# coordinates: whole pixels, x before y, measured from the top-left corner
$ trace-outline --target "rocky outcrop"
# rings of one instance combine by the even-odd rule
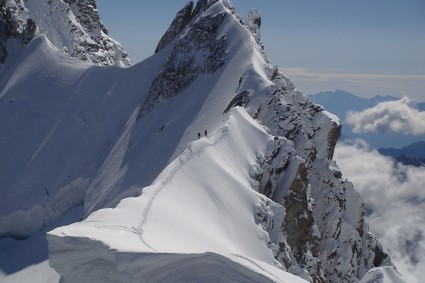
[[[224,13],[218,13],[201,17],[188,27],[185,33],[177,39],[170,54],[166,60],[161,70],[151,85],[148,97],[145,99],[139,115],[141,117],[153,108],[160,98],[170,98],[176,95],[182,91],[198,77],[201,73],[213,73],[218,69],[223,66],[226,60],[226,51],[227,41],[224,36],[217,37],[217,33],[226,14]]]
[[[191,20],[193,16],[192,12],[193,10],[193,1],[190,1],[187,5],[176,14],[175,18],[166,32],[162,37],[157,46],[155,50],[155,54],[161,50],[171,42],[187,25]]]
[[[100,20],[95,0],[86,0],[80,1],[72,0],[56,1],[46,0],[34,1],[10,0],[2,0],[0,7],[0,47],[0,63],[4,63],[7,57],[7,41],[12,40],[18,41],[18,45],[24,46],[35,36],[39,34],[44,34],[53,44],[58,49],[70,56],[85,61],[100,65],[119,65],[126,66],[130,65],[128,55],[123,49],[120,44],[110,37],[107,29]]]
[[[264,49],[264,47],[262,43],[261,42],[260,27],[261,29],[261,17],[257,10],[256,9],[252,9],[249,13],[245,24],[248,28],[254,37],[256,41],[259,46]]]
[[[255,189],[274,201],[281,204],[285,207],[285,211],[282,223],[280,226],[281,232],[284,236],[285,240],[279,243],[279,248],[275,255],[276,259],[284,265],[287,270],[297,275],[315,282],[326,282],[321,265],[319,257],[319,240],[320,236],[317,227],[314,222],[313,211],[314,202],[310,195],[311,189],[308,177],[308,172],[304,160],[300,158],[294,148],[294,143],[286,138],[276,136],[271,149],[265,156],[259,156],[257,160],[258,169],[250,172],[259,172],[256,174],[250,173],[251,178],[258,180],[258,184]]]
[[[202,12],[204,12],[219,0],[199,0],[196,5],[194,9],[193,1],[188,2],[176,15],[170,26],[160,40],[155,50],[155,54],[156,53],[163,49],[181,33],[194,18]]]
[[[4,63],[6,59],[8,54],[7,45],[8,40],[11,39],[15,40],[21,44],[25,44],[29,42],[36,34],[36,25],[34,21],[28,17],[28,13],[24,6],[23,1],[18,1],[2,0],[0,3],[0,64]]]
[[[294,152],[280,152],[284,147],[276,143],[272,152],[259,164],[263,171],[259,191],[285,207],[286,213],[283,228],[290,251],[297,264],[304,267],[308,272],[312,282],[356,282],[370,269],[379,265],[391,265],[389,258],[384,252],[374,236],[370,234],[364,216],[363,202],[351,183],[342,179],[342,175],[332,158],[336,142],[340,134],[340,124],[336,117],[325,111],[322,107],[311,102],[302,93],[295,89],[288,79],[276,69],[271,69],[270,80],[274,83],[263,97],[253,96],[247,106],[252,116],[268,127],[271,133],[280,139],[292,141]],[[286,262],[285,266],[289,271],[294,262]]]
[[[252,96],[253,95],[255,94],[255,91],[251,89],[247,90],[246,90],[239,93],[231,100],[229,104],[224,111],[223,114],[228,113],[229,110],[234,107],[239,106],[246,107]]]

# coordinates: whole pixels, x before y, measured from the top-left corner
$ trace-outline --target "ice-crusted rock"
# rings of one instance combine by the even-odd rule
[[[199,0],[196,5],[194,9],[193,1],[188,2],[176,15],[170,26],[160,40],[155,50],[155,54],[164,48],[182,32],[185,28],[196,16],[205,11],[215,3],[219,0]]]
[[[193,15],[192,13],[193,9],[193,1],[190,1],[188,4],[177,13],[175,18],[168,29],[159,42],[155,50],[155,54],[161,50],[171,42],[187,25],[191,20]]]
[[[23,1],[18,1],[2,0],[0,3],[0,64],[4,63],[6,59],[8,54],[7,45],[9,39],[14,39],[23,44],[28,43],[34,36],[36,32],[36,26],[33,20],[28,18],[28,13],[24,6]]]
[[[259,174],[255,175],[255,179],[259,181],[259,192],[277,202],[282,204],[285,208],[284,218],[280,228],[285,237],[285,241],[279,244],[279,248],[276,254],[276,259],[284,265],[286,269],[295,274],[304,278],[316,282],[325,281],[321,270],[319,256],[319,235],[317,227],[314,223],[313,210],[314,203],[310,195],[310,185],[307,177],[308,173],[303,159],[300,158],[294,148],[294,143],[286,138],[280,137],[275,137],[274,143],[265,156],[261,155],[257,157],[257,163],[260,169],[258,170]],[[303,266],[311,273],[309,274],[299,266]]]
[[[252,9],[249,13],[246,22],[246,24],[248,28],[254,37],[257,43],[258,44],[262,47],[260,48],[264,48],[263,44],[261,42],[261,36],[260,32],[261,24],[261,17],[259,13],[256,9]]]
[[[225,63],[227,42],[224,36],[217,37],[217,33],[226,14],[224,13],[217,13],[210,15],[206,15],[198,19],[192,24],[185,31],[176,41],[170,54],[158,75],[151,85],[148,97],[145,100],[141,109],[139,117],[150,111],[161,98],[170,98],[176,95],[183,90],[198,77],[201,73],[213,73]],[[204,1],[203,9],[207,9],[212,2]],[[191,5],[187,5],[184,10],[191,7]],[[179,13],[176,18],[181,19]],[[194,15],[198,6],[200,1],[194,11]]]
[[[255,94],[255,91],[251,89],[247,90],[246,90],[239,93],[231,100],[229,104],[224,111],[223,114],[228,113],[229,110],[234,107],[239,106],[245,107],[248,103],[251,97],[251,96]]]
[[[263,181],[260,190],[273,200],[284,205],[287,211],[285,222],[287,241],[298,263],[305,267],[309,272],[313,282],[356,282],[372,267],[391,264],[389,258],[384,252],[374,236],[370,234],[364,216],[363,202],[351,183],[343,179],[340,171],[332,159],[334,150],[340,131],[340,124],[337,118],[309,100],[300,92],[296,90],[287,78],[276,69],[271,69],[270,81],[275,82],[262,97],[256,96],[252,97],[247,108],[251,108],[251,115],[267,126],[273,134],[293,141],[293,147],[298,157],[296,169],[288,170],[293,162],[286,154],[276,159],[279,154],[279,146],[273,151],[277,152],[266,158],[264,172],[270,172],[266,178],[267,182]],[[294,180],[288,187],[288,180]]]
[[[128,55],[119,43],[110,37],[107,29],[100,20],[95,0],[84,0],[80,1],[72,0],[57,1],[45,0],[36,1],[10,0],[2,0],[0,4],[0,28],[3,32],[0,35],[0,63],[4,63],[7,57],[8,42],[16,41],[21,47],[25,45],[35,36],[39,34],[44,34],[53,44],[58,49],[72,57],[88,62],[100,65],[119,65],[126,66],[130,65]]]

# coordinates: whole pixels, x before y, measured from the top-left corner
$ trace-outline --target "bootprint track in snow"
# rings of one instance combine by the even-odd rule
[[[160,185],[155,191],[153,195],[146,205],[141,217],[139,224],[137,229],[140,240],[147,246],[156,251],[157,250],[147,244],[143,237],[144,230],[143,229],[147,222],[149,213],[154,202],[156,198],[173,179],[178,171],[188,162],[204,153],[207,148],[213,147],[220,143],[227,136],[228,132],[228,126],[223,127],[214,133],[210,136],[210,140],[212,140],[212,143],[206,143],[195,152],[192,148],[192,144],[195,142],[189,143],[187,147],[178,158],[179,163],[172,170],[169,175],[162,180]],[[195,141],[196,143],[199,141]]]

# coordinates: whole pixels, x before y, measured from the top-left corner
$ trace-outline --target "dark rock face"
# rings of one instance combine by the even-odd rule
[[[155,50],[155,54],[156,53],[161,50],[171,42],[187,25],[191,20],[192,19],[193,1],[190,1],[186,6],[177,13],[175,18],[168,29],[159,42]]]
[[[318,246],[317,240],[318,238],[311,229],[314,224],[314,219],[312,215],[312,209],[304,209],[307,208],[312,208],[307,195],[308,181],[308,174],[307,169],[304,164],[301,163],[296,174],[296,177],[290,187],[290,190],[288,195],[284,197],[284,202],[286,210],[285,223],[285,231],[287,231],[287,238],[288,244],[294,249],[294,255],[298,262],[302,262],[305,255],[309,250],[308,245],[309,243],[313,243],[312,255],[316,257],[318,256]]]
[[[263,44],[261,42],[260,30],[261,24],[261,17],[256,9],[252,9],[249,13],[248,15],[248,19],[247,20],[246,25],[256,40],[257,44],[262,48],[264,48]]]
[[[253,94],[254,96],[255,91],[250,89],[251,90],[246,90],[239,93],[234,97],[224,111],[223,114],[227,113],[231,108],[238,106],[246,107],[250,100],[250,98]]]
[[[37,27],[34,21],[30,18],[27,19],[26,22],[22,19],[21,14],[26,14],[25,8],[18,2],[16,5],[7,6],[6,0],[2,0],[0,3],[0,64],[4,63],[6,59],[8,54],[6,45],[9,38],[15,39],[22,44],[28,43],[36,35],[36,31]]]
[[[320,236],[317,229],[313,215],[313,209],[314,203],[310,196],[310,185],[308,177],[308,170],[304,161],[297,156],[297,152],[293,148],[291,142],[283,138],[276,137],[273,143],[273,147],[267,155],[258,159],[258,165],[261,169],[261,174],[255,178],[259,181],[259,186],[258,191],[271,199],[275,202],[283,205],[285,209],[284,220],[280,228],[285,237],[285,241],[279,243],[279,248],[274,257],[285,266],[290,271],[297,275],[305,277],[299,266],[304,266],[309,272],[308,276],[315,282],[326,282],[319,257],[319,244]]]
[[[170,54],[160,72],[152,84],[150,90],[149,94],[142,107],[139,117],[150,111],[158,101],[160,97],[165,98],[170,98],[176,95],[186,88],[191,83],[202,73],[213,73],[225,63],[226,59],[226,49],[227,45],[225,37],[217,37],[218,31],[225,16],[225,12],[213,15],[207,15],[200,18],[189,27],[182,37],[178,38]]]
[[[25,43],[27,43],[31,41],[31,39],[35,37],[36,33],[36,29],[37,27],[34,21],[30,17],[27,21],[24,32],[23,37],[24,44]]]
[[[79,58],[84,61],[90,61],[97,64],[104,65],[116,64],[119,60],[122,65],[129,65],[129,60],[128,55],[119,44],[115,42],[109,37],[109,33],[106,27],[102,23],[100,19],[95,0],[64,0],[64,2],[68,4],[72,12],[75,16],[79,23],[83,27],[83,31],[79,29],[76,23],[71,23],[70,30],[76,33],[76,36],[80,38],[88,38],[84,35],[89,35],[89,40],[85,39],[78,43],[82,48],[78,48],[74,50],[70,50],[69,55],[73,57]],[[94,55],[100,52],[104,54],[98,56]],[[115,46],[112,49],[111,46]]]
[[[328,144],[327,148],[328,148],[327,154],[327,158],[330,160],[332,160],[334,155],[335,146],[341,135],[341,125],[339,125],[335,123],[333,123],[333,125],[329,133],[327,138]]]
[[[101,22],[99,15],[96,10],[97,8],[95,0],[64,0],[64,2],[69,4],[71,8],[75,15],[78,15],[79,22],[85,29],[90,30],[94,30],[98,28],[102,30],[106,34],[108,34],[108,30],[106,28]]]
[[[157,46],[155,50],[155,54],[161,50],[165,47],[179,35],[195,17],[201,13],[205,11],[219,0],[199,0],[193,9],[193,1],[191,1],[182,8],[176,15],[169,28],[162,37]]]
[[[7,56],[6,43],[7,42],[8,30],[6,20],[6,13],[5,0],[1,0],[0,3],[0,64],[3,64]]]

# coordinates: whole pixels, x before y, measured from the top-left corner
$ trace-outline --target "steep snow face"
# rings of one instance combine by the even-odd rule
[[[13,56],[18,46],[27,44],[33,37],[39,34],[44,34],[55,47],[70,56],[86,62],[90,62],[100,65],[115,65],[128,66],[130,63],[128,56],[119,43],[114,40],[108,35],[108,31],[105,26],[101,23],[96,7],[96,0],[86,0],[82,1],[68,0],[61,1],[41,0],[31,0],[27,1],[19,0],[6,0],[1,2],[0,7],[0,29],[2,32],[0,38],[0,63],[4,63],[8,55]]]
[[[139,94],[140,85],[150,85],[153,76],[139,76],[144,68],[155,70],[161,66],[161,61],[142,64],[129,71],[116,67],[104,68],[82,63],[61,53],[43,35],[34,38],[17,59],[5,65],[0,77],[0,127],[4,137],[0,143],[1,151],[0,167],[3,173],[0,179],[2,195],[0,209],[0,236],[26,237],[40,229],[72,207],[83,202],[87,190],[96,172],[120,135],[133,112],[137,113],[136,109],[143,93]]]

